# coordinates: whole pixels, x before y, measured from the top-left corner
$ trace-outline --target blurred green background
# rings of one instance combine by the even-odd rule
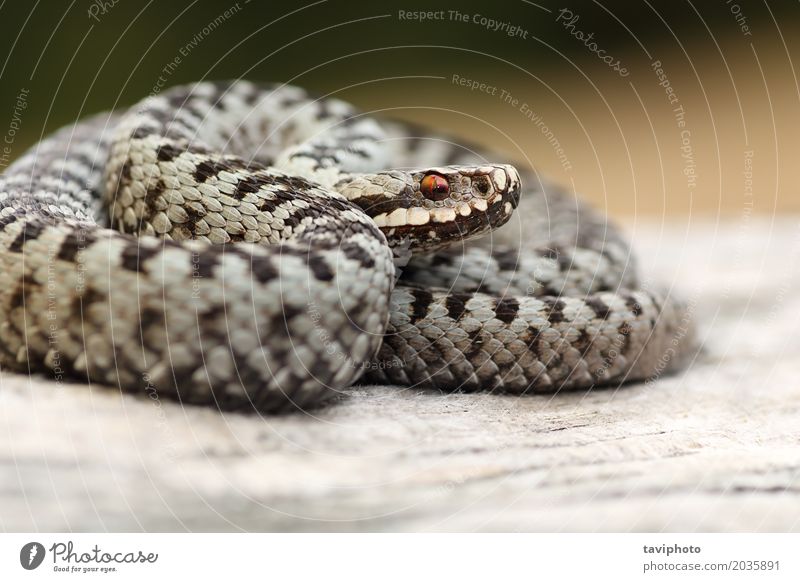
[[[533,164],[545,174],[577,190],[617,216],[648,215],[774,213],[800,210],[797,126],[800,91],[792,60],[797,62],[800,7],[794,2],[707,1],[593,2],[389,2],[370,4],[331,0],[305,3],[244,1],[136,2],[132,0],[41,2],[4,2],[0,7],[1,56],[0,133],[15,129],[8,156],[12,159],[51,130],[94,112],[129,105],[160,87],[204,79],[239,78],[285,81],[324,93],[333,92],[365,109],[421,121],[468,139],[496,146],[504,157]],[[453,74],[498,88],[494,95],[453,84]],[[443,11],[443,19],[422,21],[401,18],[400,11]],[[629,72],[625,77],[603,62],[593,50],[603,50]],[[484,17],[519,30],[515,36],[485,26]],[[665,84],[654,69],[658,60],[677,101],[670,103]],[[594,34],[591,47],[577,33]],[[504,90],[518,102],[501,99]],[[24,112],[17,102],[24,91]],[[456,9],[467,21],[449,13]]]

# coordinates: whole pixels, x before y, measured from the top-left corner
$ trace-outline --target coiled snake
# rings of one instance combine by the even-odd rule
[[[455,390],[495,390],[518,393],[589,387],[651,377],[680,360],[675,341],[682,305],[653,290],[638,288],[627,245],[604,218],[557,189],[535,190],[535,177],[521,177],[513,166],[485,162],[486,158],[398,122],[379,121],[334,98],[314,99],[300,88],[238,81],[177,87],[143,101],[126,113],[97,116],[54,133],[12,164],[0,179],[0,364],[14,370],[70,377],[227,408],[252,407],[268,412],[315,405],[365,375],[371,381]],[[523,250],[478,242],[461,244],[504,225],[518,204],[522,187],[529,217],[523,223]]]

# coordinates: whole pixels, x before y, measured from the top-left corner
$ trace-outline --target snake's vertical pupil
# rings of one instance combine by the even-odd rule
[[[445,198],[449,195],[449,184],[445,178],[436,174],[428,174],[422,179],[420,189],[423,195],[434,200],[441,200]]]

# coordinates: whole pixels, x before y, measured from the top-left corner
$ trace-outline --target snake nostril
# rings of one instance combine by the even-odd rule
[[[473,184],[476,189],[481,195],[486,196],[490,189],[490,184],[488,176],[478,176],[473,179]]]

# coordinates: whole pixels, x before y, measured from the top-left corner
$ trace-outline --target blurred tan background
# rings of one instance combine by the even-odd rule
[[[424,122],[467,139],[491,144],[515,159],[528,161],[545,175],[568,185],[618,217],[676,215],[745,216],[800,211],[798,123],[800,92],[792,60],[798,60],[799,6],[795,3],[715,2],[493,2],[394,2],[358,6],[339,0],[306,3],[210,2],[75,1],[71,4],[7,3],[0,8],[1,82],[0,133],[15,130],[0,169],[49,131],[95,111],[128,105],[159,88],[203,78],[241,77],[292,82],[324,93],[332,91],[364,108]],[[454,75],[487,86],[473,90],[452,81]],[[25,108],[20,110],[17,97],[25,90]],[[424,21],[413,12],[433,12]]]

